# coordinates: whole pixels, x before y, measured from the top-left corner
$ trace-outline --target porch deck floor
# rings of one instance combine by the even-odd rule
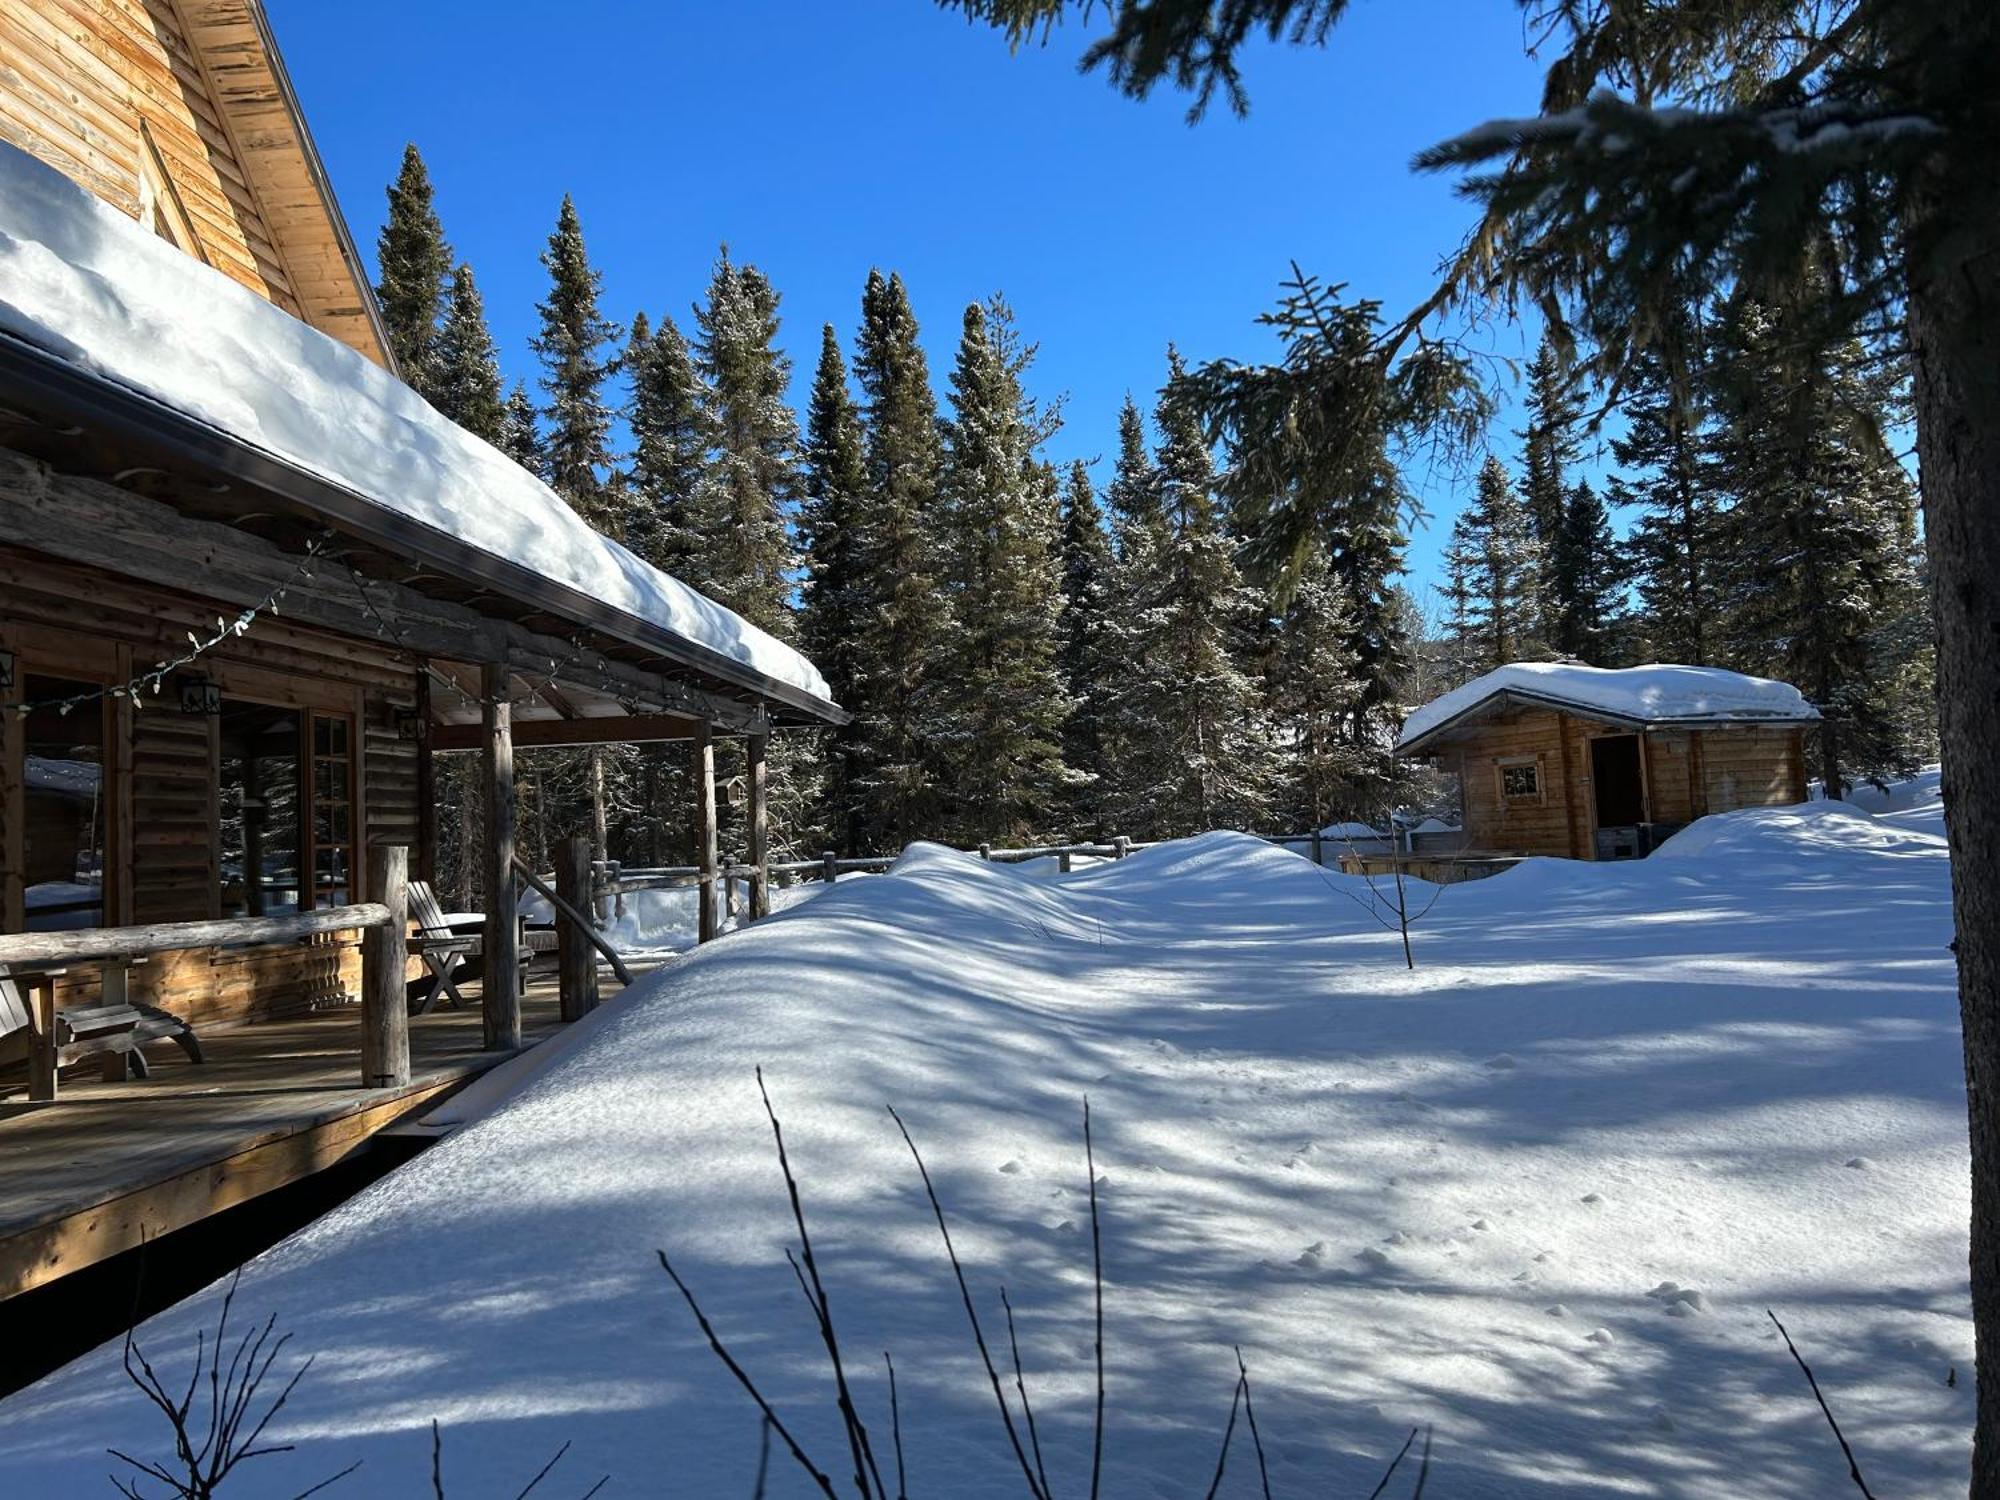
[[[412,1081],[400,1089],[361,1089],[359,1006],[205,1033],[203,1065],[193,1065],[171,1043],[149,1046],[150,1079],[107,1083],[93,1076],[65,1077],[56,1103],[28,1103],[24,1088],[0,1095],[0,1300],[332,1165],[378,1132],[515,1054],[483,1051],[477,983],[462,986],[472,1005],[410,1018]],[[530,984],[523,1003],[524,1050],[560,1030],[555,983],[551,979]],[[605,997],[620,988],[605,974]]]

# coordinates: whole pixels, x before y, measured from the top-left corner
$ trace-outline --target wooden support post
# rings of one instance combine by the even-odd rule
[[[577,1021],[598,1005],[596,953],[588,935],[573,921],[558,911],[559,1012],[563,1022]],[[575,912],[588,911],[591,891],[591,840],[575,835],[558,846],[555,872],[558,892]]]
[[[836,883],[838,876],[837,856],[834,850],[828,850],[823,852],[822,861],[822,879],[824,883],[830,886]]]
[[[517,1050],[522,1042],[520,976],[518,957],[519,930],[513,870],[517,811],[507,667],[490,662],[482,668],[483,765],[486,803],[485,918],[482,928],[482,1008],[485,1047],[490,1050]]]
[[[1310,841],[1312,862],[1317,866],[1324,866],[1323,829],[1316,826],[1312,832]]]
[[[412,864],[417,878],[434,885],[436,880],[436,861],[438,841],[436,765],[432,743],[430,675],[427,664],[420,664],[415,705],[418,842]]]
[[[1072,855],[1070,850],[1066,848],[1058,852],[1059,873],[1066,874],[1070,873],[1072,868]]]
[[[54,977],[47,974],[20,975],[21,987],[26,991],[36,1030],[29,1058],[29,1100],[37,1102],[51,1102],[57,1099],[59,1082],[58,1049],[56,1026],[57,1009]]]
[[[1122,859],[1129,854],[1129,837],[1121,834],[1114,837],[1113,842],[1113,859]]]
[[[362,1088],[407,1087],[411,1078],[406,977],[409,950],[407,908],[408,849],[402,845],[372,846],[367,851],[367,883],[374,901],[388,908],[388,922],[364,929],[362,936]]]
[[[715,900],[719,845],[715,776],[715,755],[711,723],[699,720],[693,742],[697,799],[698,847],[698,942],[705,943],[717,937]]]
[[[128,1004],[130,998],[129,961],[115,959],[106,962],[101,970],[100,1003],[107,1006]],[[102,1060],[102,1080],[108,1082],[123,1082],[132,1076],[132,1053],[122,1049],[105,1053]]]
[[[983,842],[978,845],[978,852],[979,856],[982,861],[990,861],[992,857],[992,847],[989,842]]]
[[[770,915],[770,879],[767,756],[768,735],[752,734],[746,741],[747,767],[749,857],[753,870],[750,879],[750,917],[753,921]]]

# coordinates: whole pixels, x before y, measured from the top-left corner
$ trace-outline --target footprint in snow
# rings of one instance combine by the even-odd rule
[[[1490,1231],[1491,1226],[1487,1219],[1482,1217],[1474,1221],[1470,1227],[1476,1231]]]
[[[1011,1175],[1018,1175],[1025,1171],[1024,1163],[1017,1159],[1010,1159],[999,1166],[997,1170],[1001,1173]]]
[[[1588,1341],[1601,1347],[1608,1347],[1614,1345],[1616,1341],[1615,1337],[1608,1328],[1599,1327],[1586,1336]]]
[[[1308,1270],[1324,1269],[1327,1249],[1326,1241],[1319,1241],[1308,1247],[1295,1259],[1294,1264]]]
[[[1519,1060],[1511,1054],[1501,1053],[1485,1061],[1484,1066],[1490,1070],[1501,1071],[1511,1070],[1519,1067]]]
[[[1603,1205],[1606,1201],[1602,1195],[1595,1192],[1591,1192],[1582,1196],[1580,1202],[1594,1207]]]
[[[1387,1251],[1379,1247],[1371,1246],[1358,1252],[1357,1257],[1364,1265],[1377,1270],[1389,1270],[1394,1268],[1395,1262]]]
[[[1692,1288],[1684,1288],[1671,1281],[1663,1281],[1645,1295],[1659,1301],[1670,1316],[1687,1317],[1708,1312],[1710,1304],[1704,1294]]]
[[[1563,1304],[1557,1303],[1545,1308],[1545,1316],[1562,1319],[1570,1316],[1569,1309]]]
[[[1874,1165],[1871,1159],[1864,1156],[1856,1156],[1843,1163],[1846,1168],[1857,1170],[1871,1170]]]

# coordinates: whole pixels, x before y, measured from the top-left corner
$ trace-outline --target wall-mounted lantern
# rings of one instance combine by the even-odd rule
[[[15,659],[13,653],[6,651],[0,651],[0,693],[11,693],[15,687]]]
[[[396,708],[394,715],[394,725],[397,738],[402,741],[418,741],[421,737],[421,717],[415,708]]]
[[[218,715],[221,711],[221,688],[213,679],[199,675],[184,675],[177,679],[181,712],[193,714]]]

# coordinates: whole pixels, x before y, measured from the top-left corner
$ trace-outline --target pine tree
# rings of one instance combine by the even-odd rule
[[[1057,659],[1061,576],[1054,475],[1034,458],[1042,422],[1022,383],[1034,350],[1020,346],[1005,303],[996,297],[990,305],[968,305],[952,375],[940,481],[939,529],[947,540],[954,629],[948,653],[953,706],[940,739],[956,806],[950,825],[968,841],[1019,840],[1039,830],[1071,778],[1062,760],[1062,732],[1070,707]]]
[[[631,390],[625,414],[633,445],[627,480],[625,541],[641,558],[684,581],[691,581],[705,517],[698,512],[708,471],[709,425],[707,395],[682,334],[671,318],[665,316],[656,330],[643,312],[635,314],[623,362]]]
[[[427,400],[437,400],[439,368],[438,329],[452,257],[434,207],[432,185],[421,155],[414,143],[406,145],[397,181],[387,189],[388,215],[378,238],[377,255],[380,277],[375,291],[389,345],[403,380]]]
[[[1368,761],[1344,729],[1361,685],[1352,660],[1353,620],[1322,552],[1303,566],[1282,618],[1272,676],[1271,706],[1283,741],[1281,814],[1288,826],[1321,828],[1336,817],[1349,818],[1364,810],[1358,801],[1367,783]]]
[[[757,267],[731,263],[726,248],[717,259],[705,302],[696,311],[695,366],[708,387],[708,429],[712,445],[705,502],[699,507],[701,535],[695,546],[695,575],[687,581],[782,640],[793,636],[788,577],[793,561],[787,526],[800,492],[798,423],[786,399],[791,362],[777,348],[779,296]]]
[[[470,433],[499,447],[505,444],[508,420],[497,351],[484,315],[483,303],[469,267],[461,262],[452,273],[443,323],[436,344],[435,386],[430,398],[439,411]]]
[[[1533,539],[1545,555],[1553,551],[1570,494],[1568,473],[1578,458],[1576,427],[1580,417],[1580,405],[1571,374],[1564,368],[1547,336],[1543,336],[1529,370],[1529,382],[1525,400],[1529,416],[1522,432],[1524,473],[1521,488]]]
[[[1454,689],[1491,668],[1474,616],[1474,580],[1480,569],[1478,540],[1472,533],[1470,512],[1462,510],[1454,519],[1450,538],[1444,553],[1445,581],[1440,590],[1445,610],[1444,631],[1441,654],[1442,690]]]
[[[1479,471],[1475,499],[1462,518],[1464,531],[1454,533],[1473,559],[1470,587],[1472,597],[1471,618],[1480,638],[1484,667],[1502,666],[1534,653],[1539,593],[1539,559],[1531,522],[1501,462],[1490,454]]]
[[[893,848],[931,831],[939,804],[934,745],[942,720],[945,685],[936,669],[950,621],[934,527],[940,455],[937,410],[913,312],[901,277],[871,270],[864,291],[855,372],[864,400],[864,456],[867,486],[856,529],[857,589],[874,604],[856,643],[856,678],[852,704],[860,748],[853,787],[862,807],[862,836],[873,846]]]
[[[1144,421],[1137,404],[1128,392],[1119,415],[1119,448],[1114,474],[1106,496],[1111,522],[1111,531],[1120,563],[1143,569],[1165,544],[1166,526],[1159,493],[1159,476],[1147,451]]]
[[[1618,665],[1625,569],[1603,502],[1586,480],[1572,488],[1549,558],[1547,577],[1552,632],[1550,644],[1557,653],[1597,667]]]
[[[539,478],[546,478],[547,469],[545,448],[539,426],[538,411],[524,384],[517,381],[505,403],[502,435],[498,446],[524,468]]]
[[[1085,462],[1072,463],[1062,494],[1062,604],[1059,664],[1072,709],[1064,728],[1064,761],[1078,776],[1070,804],[1084,829],[1097,834],[1106,832],[1101,807],[1107,772],[1104,732],[1111,682],[1121,667],[1107,652],[1115,566],[1111,544]]]
[[[545,365],[542,385],[550,400],[544,412],[550,424],[544,438],[545,478],[588,523],[612,536],[618,533],[617,503],[611,479],[612,457],[608,446],[612,415],[604,390],[611,364],[603,350],[620,336],[618,325],[601,317],[597,308],[602,275],[591,267],[572,198],[566,194],[542,261],[551,278],[550,294],[538,307],[542,331],[530,343]]]
[[[847,368],[833,324],[823,325],[821,350],[808,407],[804,455],[805,501],[801,518],[806,563],[801,588],[800,645],[823,672],[836,701],[848,706],[855,701],[859,674],[858,649],[873,601],[864,591],[859,529],[868,490],[859,413],[850,393]],[[859,746],[857,727],[851,723],[831,732],[824,790],[824,822],[851,852],[856,852],[862,833],[855,783]]]

